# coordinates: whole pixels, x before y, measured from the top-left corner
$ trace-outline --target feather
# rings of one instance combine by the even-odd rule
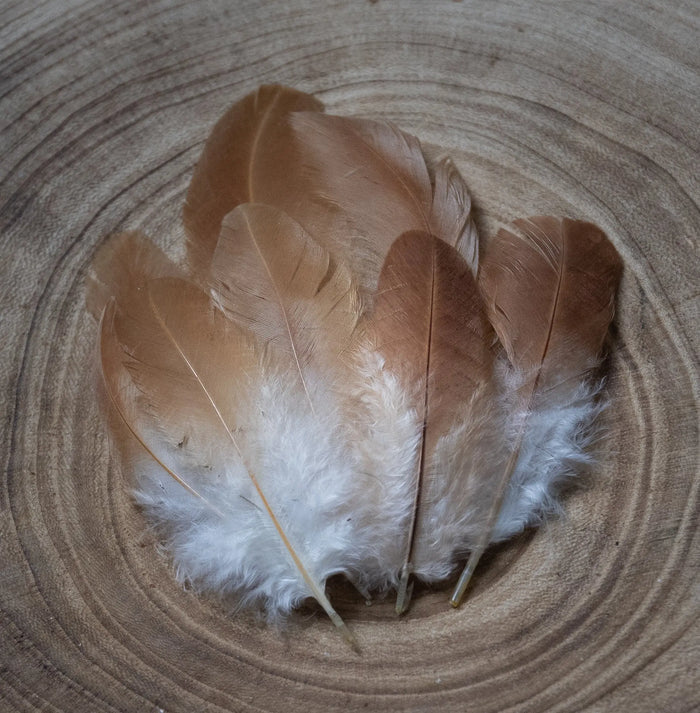
[[[621,272],[621,261],[613,246],[600,229],[590,223],[546,216],[515,221],[511,230],[501,230],[489,245],[481,265],[480,282],[490,320],[506,352],[513,370],[510,392],[514,398],[513,445],[483,535],[472,552],[451,600],[457,606],[479,559],[494,534],[508,485],[513,479],[524,491],[528,478],[527,473],[539,460],[527,451],[547,448],[551,453],[553,445],[568,444],[569,455],[557,459],[541,472],[535,489],[540,491],[540,501],[546,500],[548,488],[567,467],[566,458],[580,459],[580,442],[596,409],[591,399],[595,391],[585,383],[596,364],[614,312],[614,299]],[[510,533],[506,520],[502,520],[503,535]],[[530,501],[529,515],[534,512]]]
[[[430,471],[432,458],[438,442],[454,423],[455,413],[466,406],[491,380],[492,358],[488,325],[474,278],[467,263],[456,250],[437,238],[424,233],[413,232],[402,235],[390,248],[379,278],[374,314],[367,329],[377,351],[382,355],[386,369],[396,374],[404,390],[410,394],[410,404],[420,430],[412,471],[412,506],[405,539],[397,611],[403,612],[407,605],[407,586],[410,572],[421,570],[424,563],[415,558],[416,542],[424,532],[422,509],[423,491],[427,489],[426,471]],[[445,477],[444,473],[432,473],[432,480]],[[454,555],[452,549],[448,549],[447,557]]]
[[[120,328],[128,341],[133,341],[133,330],[142,314],[148,281],[153,278],[181,276],[181,272],[163,253],[136,231],[113,235],[100,249],[94,259],[89,273],[86,303],[93,316],[100,321],[100,336],[99,341],[101,369],[106,392],[117,415],[128,431],[151,457],[173,478],[188,491],[198,498],[202,497],[183,475],[178,474],[169,449],[161,447],[160,438],[153,438],[139,405],[141,392],[129,373],[128,366],[132,361],[123,348],[116,329]],[[159,413],[158,419],[163,421],[166,413]],[[213,510],[217,509],[210,503],[206,503]]]
[[[103,380],[111,403],[128,431],[151,457],[176,481],[192,494],[202,499],[212,511],[219,511],[196,490],[186,469],[178,460],[172,437],[185,441],[190,438],[190,426],[178,405],[156,401],[148,402],[143,398],[149,379],[157,381],[166,377],[160,391],[167,391],[169,384],[166,370],[171,366],[152,339],[143,336],[157,333],[157,325],[147,307],[148,284],[154,279],[180,275],[179,269],[161,252],[138,233],[126,233],[115,236],[103,246],[93,262],[89,280],[88,303],[92,310],[103,310],[100,328],[100,356]],[[199,432],[207,439],[212,439],[206,427]]]
[[[291,371],[296,372],[312,411],[316,410],[325,390],[322,385],[332,380],[338,357],[348,345],[359,315],[359,303],[349,272],[344,266],[331,261],[329,253],[313,241],[300,225],[274,207],[260,205],[242,205],[226,217],[212,262],[211,283],[217,301],[230,317],[255,334],[261,343],[287,356]]]
[[[354,639],[326,597],[322,584],[311,574],[293,540],[298,539],[307,549],[308,533],[289,535],[276,511],[284,512],[287,506],[279,501],[279,492],[266,496],[262,483],[280,485],[268,475],[258,479],[251,465],[260,465],[264,472],[284,471],[286,480],[293,468],[268,465],[270,456],[279,452],[279,445],[258,442],[266,431],[255,414],[261,406],[261,360],[250,337],[215,308],[210,298],[195,286],[179,278],[141,279],[138,289],[110,298],[102,321],[101,348],[104,380],[118,413],[152,459],[151,464],[141,462],[143,474],[138,497],[167,534],[183,577],[196,582],[217,581],[223,571],[251,598],[264,599],[271,612],[284,611],[308,596],[314,596],[351,644]],[[194,545],[220,535],[218,547],[209,555]],[[185,489],[181,492],[163,487],[160,468]],[[267,420],[281,408],[267,397]],[[227,542],[245,557],[221,551],[221,541]],[[266,560],[251,554],[251,550],[268,552]],[[199,500],[182,502],[185,491]],[[132,265],[125,272],[137,275],[140,267]],[[143,247],[133,253],[142,257],[150,249]],[[335,557],[328,575],[335,572],[339,562]],[[291,412],[288,396],[281,401],[286,410]],[[317,561],[313,561],[314,570],[324,572]],[[235,537],[230,533],[232,522],[237,525]],[[273,432],[279,437],[281,426]]]
[[[351,270],[365,296],[372,293],[383,261],[393,240],[403,232],[414,229],[428,230],[431,199],[430,179],[417,139],[401,132],[390,123],[345,118],[305,112],[290,117],[295,139],[302,157],[301,170],[295,183],[280,206],[306,228],[308,232]]]
[[[284,86],[262,86],[232,106],[216,124],[205,146],[189,187],[183,212],[183,220],[188,238],[188,252],[189,262],[195,270],[206,268],[216,245],[223,217],[240,204],[261,201],[261,191],[267,194],[284,192],[295,162],[288,121],[289,113],[299,111],[322,111],[322,103],[309,95]]]
[[[318,113],[300,112],[290,117],[300,157],[300,173],[281,203],[278,194],[269,191],[262,199],[278,205],[298,221],[313,237],[350,268],[365,298],[373,293],[381,266],[392,243],[402,233],[413,230],[422,230],[436,235],[452,245],[459,245],[473,265],[478,259],[475,230],[470,218],[471,203],[463,181],[450,161],[438,163],[434,192],[418,139],[401,131],[391,123],[330,116]]]
[[[194,389],[181,390],[178,395],[191,400],[193,396],[203,397],[210,407],[210,418],[226,436],[253,486],[260,508],[269,518],[294,565],[306,592],[314,597],[350,643],[354,644],[354,638],[328,600],[323,587],[310,572],[287,529],[273,504],[276,498],[265,493],[261,481],[252,467],[251,459],[244,454],[243,445],[235,432],[241,427],[241,419],[236,418],[245,402],[231,385],[231,375],[244,375],[253,367],[250,340],[213,308],[208,297],[183,281],[168,281],[158,280],[149,293],[149,304],[165,338],[161,346],[166,350],[177,354]],[[247,404],[250,409],[259,404]],[[206,299],[207,305],[200,304]]]

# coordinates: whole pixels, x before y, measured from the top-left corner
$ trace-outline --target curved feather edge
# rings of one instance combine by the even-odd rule
[[[449,157],[442,157],[434,167],[433,190],[433,199],[430,217],[430,232],[456,248],[468,263],[473,275],[477,277],[479,258],[479,246],[478,235],[472,214],[472,200],[463,178]]]
[[[119,303],[143,288],[147,280],[162,277],[183,277],[183,271],[174,263],[140,231],[127,231],[109,236],[97,251],[89,268],[86,288],[86,305],[93,318],[99,322],[107,305],[112,298]]]

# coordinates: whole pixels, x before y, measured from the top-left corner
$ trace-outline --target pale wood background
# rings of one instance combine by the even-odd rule
[[[355,1],[293,0],[289,2],[6,0],[0,5],[0,234],[2,242],[0,373],[4,409],[0,501],[0,711],[331,711],[700,711],[698,400],[698,152],[700,7],[697,2]],[[96,329],[83,307],[85,269],[107,232],[142,227],[175,257],[182,248],[180,208],[193,167],[212,124],[233,101],[265,82],[283,82],[318,95],[333,113],[385,117],[453,155],[473,192],[484,237],[501,221],[548,211],[599,222],[619,248],[626,265],[610,358],[608,438],[600,447],[600,466],[566,500],[566,516],[493,552],[484,562],[465,607],[450,611],[443,592],[420,592],[410,615],[398,622],[386,603],[367,607],[341,589],[336,599],[364,648],[361,657],[349,651],[324,617],[305,611],[279,632],[212,599],[180,590],[129,496],[96,403],[93,363]]]

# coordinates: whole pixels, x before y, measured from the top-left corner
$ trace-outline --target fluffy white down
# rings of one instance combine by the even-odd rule
[[[546,514],[558,510],[558,487],[592,460],[588,450],[594,433],[591,423],[602,408],[596,399],[601,387],[583,382],[563,387],[529,412],[514,407],[515,397],[527,376],[509,373],[505,364],[500,365],[492,385],[483,388],[455,415],[454,424],[438,442],[428,462],[422,486],[413,557],[413,573],[427,583],[447,579],[480,539],[488,525],[489,510],[497,494],[510,452],[524,427],[520,456],[507,490],[490,542],[502,541],[541,521]],[[353,445],[362,470],[371,476],[370,486],[354,499],[365,531],[373,535],[368,541],[371,549],[361,556],[364,572],[364,584],[374,590],[396,585],[405,554],[415,486],[415,470],[422,431],[409,394],[401,389],[398,379],[385,366],[381,356],[365,346],[356,353],[354,386],[349,392],[356,405]]]
[[[512,444],[524,423],[525,432],[519,458],[507,489],[491,542],[502,541],[541,521],[545,515],[559,511],[559,491],[564,481],[580,472],[594,460],[589,449],[596,434],[594,420],[606,405],[599,397],[603,383],[581,380],[538,402],[530,412],[511,408],[506,430]],[[523,375],[511,375],[508,380],[509,386],[508,393],[515,393]]]
[[[252,384],[248,401],[254,405],[239,432],[244,446],[245,466],[230,445],[193,454],[173,442],[168,446],[183,475],[221,514],[189,493],[151,461],[140,462],[137,500],[146,510],[173,557],[178,579],[198,588],[236,595],[241,604],[258,605],[272,618],[284,616],[312,594],[284,546],[247,473],[254,472],[271,507],[309,573],[322,587],[333,574],[342,573],[366,594],[396,587],[405,552],[414,492],[416,458],[422,431],[410,399],[376,351],[363,347],[354,354],[352,377],[343,393],[321,393],[313,414],[293,376],[282,371],[266,370],[265,377]],[[417,527],[414,557],[415,576],[434,583],[449,577],[483,532],[499,478],[526,413],[515,410],[502,393],[515,393],[520,377],[510,376],[498,395],[485,388],[455,418],[454,426],[440,439],[428,466]],[[491,541],[505,540],[557,508],[557,486],[589,461],[590,424],[600,409],[594,399],[598,389],[582,383],[529,413],[521,453]]]
[[[504,472],[506,457],[504,431],[504,416],[499,399],[490,386],[483,386],[455,417],[454,424],[438,442],[424,478],[416,537],[414,564],[416,575],[427,581],[435,582],[446,578],[473,546],[487,527],[488,513],[494,498],[499,476]]]
[[[244,450],[245,466],[232,448],[225,447],[205,464],[187,469],[188,482],[221,512],[221,517],[201,500],[191,495],[154,464],[141,468],[137,501],[146,509],[172,555],[179,580],[198,588],[236,594],[242,603],[263,607],[272,619],[288,612],[312,595],[253,487],[247,468],[255,474],[272,509],[309,574],[322,586],[333,573],[357,571],[357,546],[365,539],[352,502],[360,483],[340,436],[339,414],[331,407],[314,416],[291,375],[268,372],[267,378],[255,384],[255,406],[246,427],[248,434]]]
[[[414,469],[420,444],[421,428],[416,412],[411,406],[411,397],[401,388],[398,377],[385,368],[383,356],[364,344],[355,352],[346,409],[353,458],[362,477],[358,482],[366,482],[365,486],[354,493],[354,501],[358,520],[364,533],[363,546],[358,553],[361,570],[356,574],[361,586],[370,590],[382,590],[397,585],[406,547],[406,538],[413,506]]]

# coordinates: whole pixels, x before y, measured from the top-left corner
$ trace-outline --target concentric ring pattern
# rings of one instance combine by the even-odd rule
[[[697,44],[700,16],[696,2],[423,2],[419,0],[243,2],[23,0],[3,3],[0,13],[0,209],[2,330],[3,478],[0,493],[0,709],[11,711],[433,711],[688,711],[700,709],[698,404],[698,117],[700,110]],[[420,591],[410,614],[397,621],[388,602],[367,606],[340,585],[334,599],[360,641],[361,656],[350,650],[318,611],[303,611],[281,631],[212,598],[181,590],[129,495],[129,482],[111,453],[96,394],[95,326],[84,310],[84,277],[93,253],[108,232],[142,228],[174,257],[183,249],[180,209],[189,178],[210,127],[230,104],[261,83],[285,83],[319,96],[333,113],[387,118],[454,158],[472,190],[484,239],[502,222],[540,212],[592,219],[606,230],[625,260],[625,270],[609,358],[608,407],[597,467],[565,498],[565,514],[487,556],[463,608],[450,611],[443,591]]]

